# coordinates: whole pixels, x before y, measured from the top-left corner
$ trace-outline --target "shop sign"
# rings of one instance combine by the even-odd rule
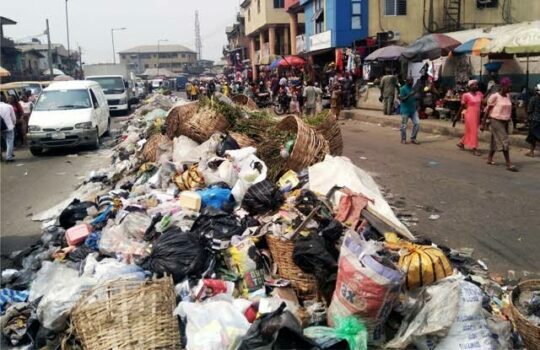
[[[328,31],[320,33],[310,36],[310,45],[309,47],[310,51],[316,51],[324,49],[331,48],[332,47],[331,42],[331,31]]]
[[[298,35],[296,38],[296,52],[299,53],[303,53],[307,51],[305,35],[303,33],[302,35]]]

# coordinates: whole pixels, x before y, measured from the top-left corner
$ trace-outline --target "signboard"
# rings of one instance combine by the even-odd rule
[[[303,53],[307,51],[305,36],[303,33],[302,35],[298,35],[296,38],[296,52],[299,53]]]
[[[309,47],[310,51],[316,51],[324,49],[331,48],[332,47],[331,42],[331,31],[328,31],[320,33],[310,36],[310,45]]]

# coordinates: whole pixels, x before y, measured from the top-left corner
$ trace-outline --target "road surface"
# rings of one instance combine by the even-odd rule
[[[436,242],[454,248],[467,247],[475,249],[474,256],[487,264],[491,271],[503,273],[513,269],[517,273],[540,272],[540,261],[537,257],[540,244],[540,217],[538,209],[538,199],[540,195],[540,158],[533,159],[523,156],[524,150],[511,149],[511,157],[520,169],[520,173],[512,173],[505,170],[502,154],[497,154],[495,160],[501,165],[492,167],[486,164],[487,145],[481,144],[480,149],[484,154],[481,158],[456,148],[457,138],[419,133],[420,145],[400,144],[399,129],[349,120],[341,122],[345,143],[344,153],[356,164],[372,174],[377,182],[395,197],[389,200],[397,207],[417,219],[418,223],[412,222],[411,231]]]
[[[421,145],[400,145],[398,129],[353,121],[343,121],[342,126],[345,144],[345,155],[351,158],[357,165],[370,172],[381,186],[390,193],[390,202],[401,212],[412,216],[410,230],[419,236],[430,238],[435,242],[456,248],[465,247],[473,248],[475,257],[481,259],[489,266],[490,270],[504,273],[514,269],[519,276],[523,271],[540,272],[540,261],[537,257],[537,251],[540,246],[540,216],[536,199],[540,198],[540,158],[533,159],[522,156],[518,150],[511,150],[516,164],[522,171],[518,173],[510,173],[501,166],[489,166],[485,164],[485,157],[475,157],[456,148],[456,139],[437,135],[420,134]],[[39,237],[41,224],[30,221],[31,214],[47,209],[65,198],[88,171],[102,167],[110,160],[102,154],[85,150],[54,152],[38,159],[25,152],[17,152],[17,162],[7,165],[1,164],[1,209],[2,253],[20,249]],[[77,153],[78,157],[69,157],[73,153]]]

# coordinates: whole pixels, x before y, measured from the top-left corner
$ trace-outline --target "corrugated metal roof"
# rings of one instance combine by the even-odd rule
[[[141,45],[129,49],[120,51],[119,53],[158,53],[158,45]],[[181,45],[171,44],[167,45],[163,44],[164,45],[159,45],[159,50],[161,53],[170,52],[185,52],[194,53],[196,52],[185,46]]]

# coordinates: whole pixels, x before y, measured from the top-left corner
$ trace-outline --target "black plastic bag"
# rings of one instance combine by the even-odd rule
[[[199,237],[191,233],[183,232],[179,229],[171,229],[162,234],[155,242],[151,254],[142,262],[141,267],[155,273],[161,276],[165,274],[172,275],[174,282],[178,283],[188,277],[193,276],[200,279],[208,266],[210,254],[205,248]]]
[[[307,237],[300,236],[294,241],[293,259],[296,265],[303,271],[314,275],[317,280],[318,287],[325,300],[330,303],[335,288],[338,266],[337,260],[328,249],[324,238],[316,234],[312,234]]]
[[[246,334],[241,338],[238,350],[267,350],[290,349],[321,349],[313,341],[303,335],[303,330],[300,324],[293,314],[288,311],[284,311],[286,304],[282,303],[280,307],[275,311],[270,313],[264,314],[253,323]]]
[[[232,138],[228,133],[222,140],[218,146],[217,150],[216,152],[218,156],[222,157],[224,156],[226,151],[231,150],[235,150],[240,149],[240,147],[236,140]]]
[[[235,235],[241,235],[247,227],[244,223],[239,220],[235,215],[219,209],[214,208],[209,206],[203,209],[193,225],[190,232],[205,238],[212,247],[214,249],[218,250],[226,247],[221,244],[229,240]]]
[[[78,199],[74,199],[61,213],[59,217],[59,221],[61,228],[68,229],[76,225],[77,221],[82,221],[87,215],[87,209],[91,207],[96,207],[95,203],[88,201],[82,202]]]
[[[248,211],[252,215],[267,213],[278,209],[282,205],[284,198],[282,194],[276,186],[270,181],[266,179],[251,186],[246,193],[242,202],[242,207]]]
[[[90,254],[96,252],[93,249],[84,244],[83,244],[76,249],[68,255],[69,260],[70,260],[74,262],[80,262],[86,259],[86,257]]]

